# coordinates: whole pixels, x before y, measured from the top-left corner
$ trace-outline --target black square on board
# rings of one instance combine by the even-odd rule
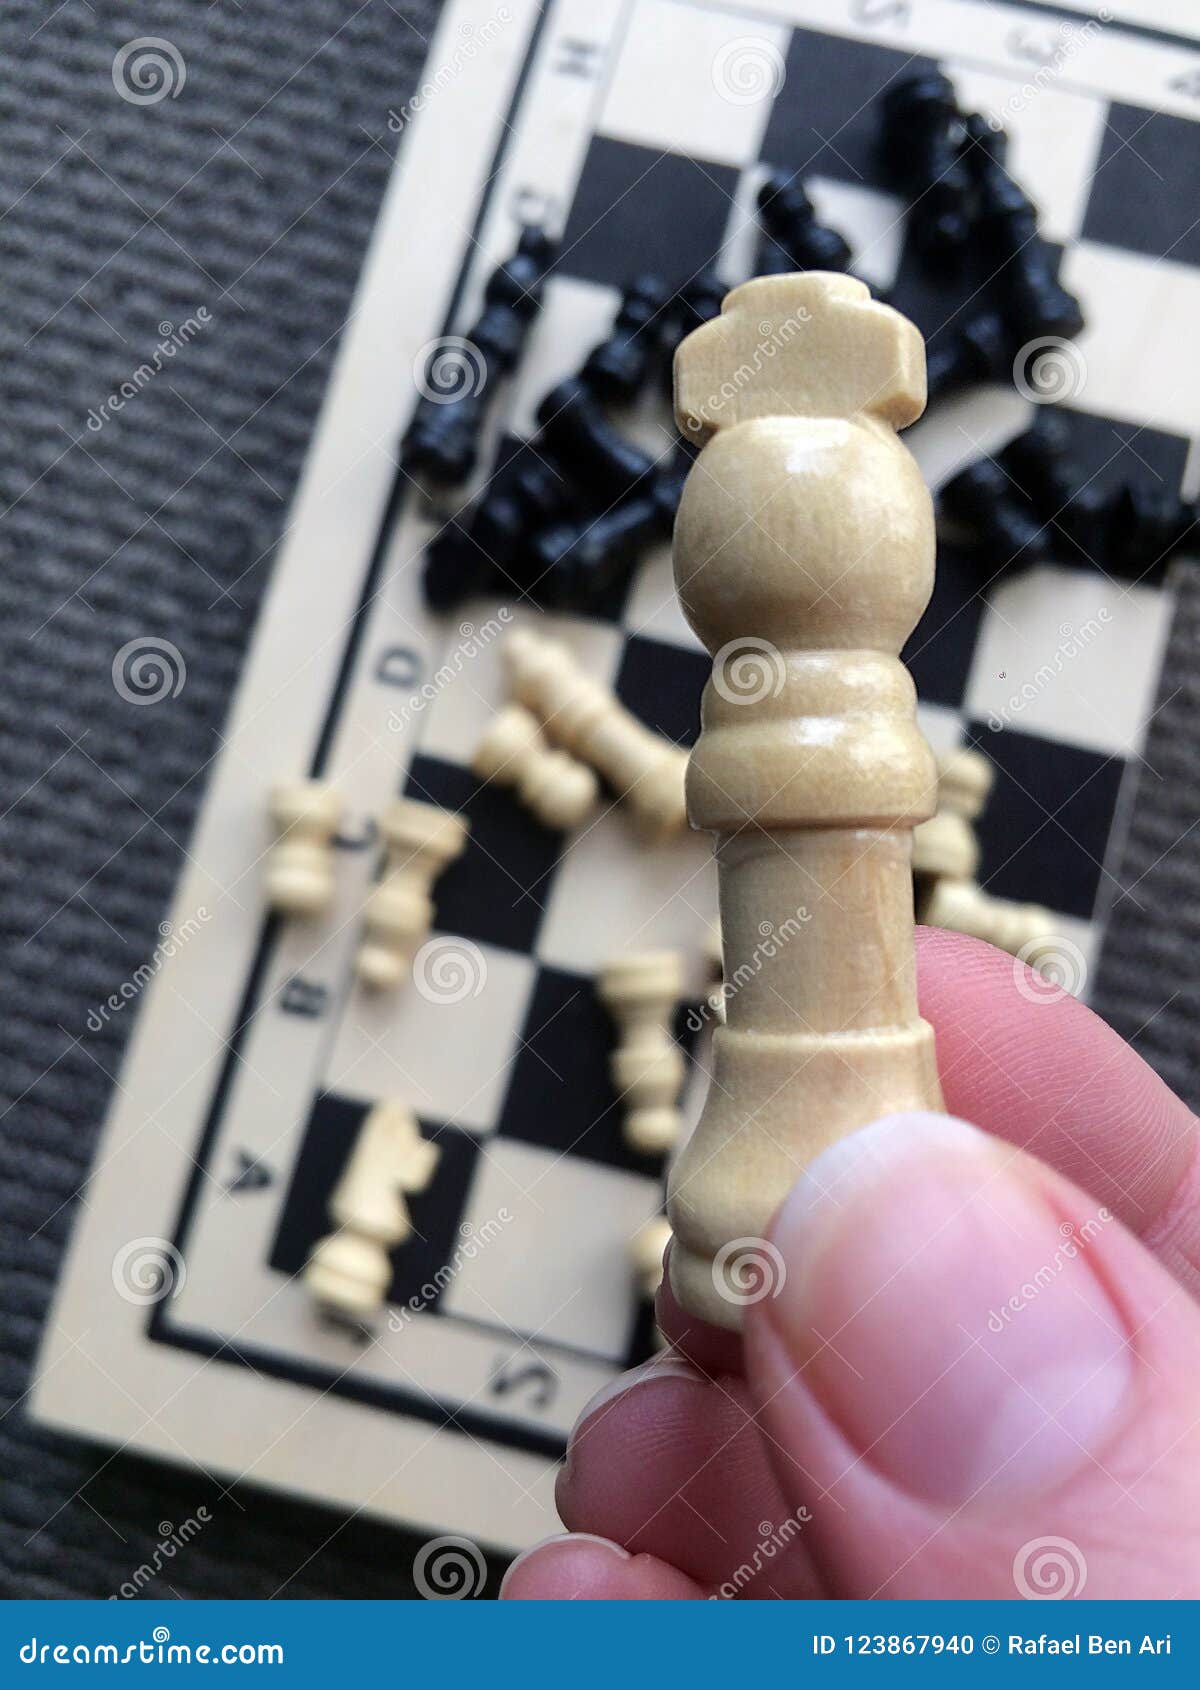
[[[681,746],[691,747],[698,737],[700,696],[712,670],[711,660],[705,653],[680,647],[634,634],[628,638],[614,688],[621,701],[648,726]]]
[[[1189,448],[1187,438],[1154,428],[1060,405],[1055,412],[1066,423],[1077,483],[1102,492],[1113,491],[1133,481],[1156,492],[1177,492],[1180,488]]]
[[[955,708],[963,703],[986,600],[987,569],[974,549],[939,541],[933,598],[903,651],[902,658],[912,674],[921,700]]]
[[[439,1146],[439,1160],[428,1189],[405,1195],[413,1232],[391,1255],[393,1275],[387,1301],[398,1305],[416,1297],[424,1307],[433,1308],[441,1289],[433,1278],[438,1269],[452,1258],[478,1148],[474,1140],[455,1129],[421,1122],[422,1136]],[[293,1275],[302,1271],[314,1245],[331,1230],[328,1201],[353,1149],[357,1134],[371,1106],[333,1094],[319,1094],[315,1100],[271,1251],[270,1266],[277,1271]]]
[[[562,847],[562,836],[540,825],[509,789],[481,783],[469,768],[418,754],[410,766],[404,795],[463,814],[470,827],[465,851],[439,877],[434,888],[436,929],[525,954],[532,951]]]
[[[793,31],[786,58],[784,81],[774,101],[760,156],[765,163],[806,176],[812,172],[846,182],[882,188],[889,187],[879,148],[880,122],[879,97],[891,86],[934,68],[935,61],[890,48],[798,28]]]
[[[556,271],[621,288],[637,273],[655,273],[672,283],[679,283],[711,265],[722,246],[740,173],[727,167],[595,135],[591,141],[561,244]]]
[[[626,1145],[622,1132],[623,1108],[614,1092],[609,1065],[614,1042],[614,1027],[591,979],[543,965],[532,996],[498,1130],[500,1135],[632,1172],[654,1174],[660,1161],[637,1154]],[[682,1012],[675,1027],[682,1044],[688,1037]]]
[[[966,735],[996,766],[996,783],[976,827],[981,849],[980,882],[991,895],[1042,904],[1054,911],[1088,920],[1093,914],[1104,873],[1103,866],[1126,762],[1122,759],[1006,728],[995,732],[978,722],[970,722]]]
[[[1194,185],[1200,178],[1200,124],[1183,118],[1128,105],[1112,104],[1108,112],[1081,232],[1084,238],[1183,264],[1200,264],[1200,225],[1196,218]]]

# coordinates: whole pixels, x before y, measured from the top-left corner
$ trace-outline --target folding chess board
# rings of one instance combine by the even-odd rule
[[[770,166],[800,171],[823,219],[850,239],[857,268],[934,338],[954,328],[972,284],[923,273],[904,249],[902,208],[884,188],[874,148],[878,95],[901,76],[940,62],[967,106],[994,112],[1013,136],[1012,169],[1034,199],[1089,318],[1065,407],[1097,484],[1145,476],[1177,487],[1186,476],[1200,373],[1200,235],[1185,187],[1200,166],[1200,60],[1170,2],[1113,5],[1103,26],[1066,9],[953,0],[769,0],[734,8],[693,0],[454,0],[442,17],[419,98],[396,116],[396,166],[172,913],[173,953],[147,991],[42,1357],[35,1411],[43,1421],[110,1442],[513,1549],[553,1531],[552,1472],[578,1410],[649,1341],[629,1259],[629,1239],[660,1207],[663,1169],[625,1149],[607,1070],[611,1034],[594,988],[596,970],[623,949],[681,949],[699,994],[715,894],[705,839],[646,847],[617,808],[565,841],[469,772],[472,749],[504,699],[499,636],[522,623],[550,627],[650,726],[690,744],[708,662],[680,618],[664,546],[598,614],[550,617],[496,597],[441,620],[425,610],[418,581],[423,548],[453,506],[428,502],[395,460],[431,343],[472,323],[484,280],[532,219],[560,235],[559,254],[525,358],[493,410],[483,462],[533,431],[536,401],[606,335],[624,282],[651,270],[677,286],[715,261],[731,285],[751,272],[754,191]],[[934,600],[907,653],[934,745],[978,741],[997,765],[998,786],[981,823],[982,879],[993,894],[1048,904],[1086,971],[1119,886],[1119,845],[1156,696],[1170,590],[1115,583],[1089,568],[1043,563],[986,590],[969,550],[943,545]],[[381,1097],[406,1102],[442,1153],[431,1188],[411,1200],[415,1237],[397,1250],[387,1315],[369,1336],[320,1321],[297,1274],[327,1225],[326,1201],[366,1110]],[[436,969],[395,996],[367,996],[352,980],[360,910],[378,863],[374,818],[397,791],[463,812],[470,845],[437,885]],[[260,891],[270,785],[299,773],[333,781],[346,801],[334,909],[310,923],[269,916]],[[1026,424],[1030,402],[997,388],[945,403],[906,436],[932,484]],[[661,456],[674,440],[665,404],[650,396],[627,426]],[[691,1120],[704,1089],[702,1038],[684,1104]]]

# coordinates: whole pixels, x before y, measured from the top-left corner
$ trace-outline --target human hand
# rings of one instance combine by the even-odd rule
[[[659,1319],[673,1347],[593,1400],[577,1424],[557,1488],[559,1512],[572,1533],[521,1556],[504,1581],[507,1599],[769,1597],[1002,1598],[1057,1590],[1100,1598],[1200,1596],[1200,1180],[1195,1117],[1113,1031],[1071,997],[1055,997],[1001,952],[948,933],[918,930],[921,1011],[935,1027],[948,1116],[901,1116],[867,1127],[823,1154],[801,1178],[774,1221],[767,1293],[745,1310],[743,1341],[690,1320],[663,1289]]]

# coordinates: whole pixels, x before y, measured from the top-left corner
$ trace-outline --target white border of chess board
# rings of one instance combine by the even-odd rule
[[[413,395],[402,378],[441,329],[464,247],[540,12],[536,0],[506,0],[510,21],[472,58],[455,49],[497,15],[493,0],[458,0],[443,13],[427,64],[455,63],[455,74],[410,124],[370,248],[302,481],[172,912],[177,932],[203,908],[213,913],[155,979],[140,1013],[43,1349],[33,1408],[39,1419],[63,1429],[442,1530],[461,1530],[500,1545],[523,1546],[554,1526],[548,1459],[437,1428],[428,1422],[150,1342],[145,1309],[109,1294],[113,1253],[132,1238],[172,1238],[182,1190],[189,1177],[261,931],[255,868],[266,843],[262,796],[281,772],[308,768],[339,675],[345,627],[353,615],[394,481],[394,454]],[[398,525],[356,659],[330,756],[358,824],[399,777],[408,751],[384,725],[390,700],[369,682],[369,664],[384,645],[401,643],[435,667],[437,630],[421,606],[413,561],[421,547],[420,520]],[[764,0],[754,8],[688,3],[763,28],[790,23],[956,60],[1011,67],[1039,14],[1014,6],[965,7],[938,0],[879,6],[857,0]],[[577,79],[553,75],[548,58],[555,38],[599,42],[625,25],[630,7],[617,0],[551,0],[552,27],[545,28],[502,168],[552,201],[568,202],[595,122]],[[1169,110],[1168,78],[1200,63],[1178,47],[1128,36],[1115,25],[1081,51],[1060,83]],[[274,1165],[294,1157],[324,1050],[273,1051],[256,1118],[271,1133]],[[512,207],[493,194],[458,319],[468,322],[482,276],[512,244]],[[317,948],[328,980],[344,980],[352,940],[343,916],[362,897],[366,852]],[[237,1293],[259,1303],[281,1294],[258,1253],[243,1253]],[[285,931],[275,953],[275,966],[312,967],[311,940]],[[205,1264],[217,1241],[189,1264],[198,1309],[212,1284],[206,1264],[229,1280],[229,1258]],[[287,1291],[270,1340],[294,1352]],[[186,966],[187,1002],[176,986]]]
[[[481,53],[460,51],[497,16],[493,0],[456,0],[441,17],[426,64],[455,64],[455,76],[409,125],[373,236],[295,503],[173,906],[173,929],[192,934],[147,992],[98,1154],[43,1347],[31,1408],[41,1422],[136,1450],[207,1467],[434,1529],[465,1531],[503,1547],[533,1542],[553,1527],[553,1462],[337,1396],[149,1341],[146,1307],[121,1301],[111,1284],[113,1254],[131,1239],[171,1237],[259,939],[262,912],[254,880],[264,850],[263,793],[282,772],[308,769],[339,674],[343,650],[395,480],[394,455],[414,394],[404,374],[418,366],[422,347],[439,334],[541,10],[536,0],[506,0],[507,21]],[[395,700],[368,686],[361,707],[353,682],[330,758],[357,764],[346,797],[360,820],[401,777],[407,750],[381,720]],[[414,649],[433,673],[437,630],[420,603],[416,573],[391,555],[357,657],[378,640]],[[270,1099],[277,1164],[293,1154],[312,1099],[312,1051],[272,1073],[293,1094]],[[594,33],[616,0],[555,0],[556,19]],[[540,143],[551,171],[563,157],[527,124],[506,155],[505,170],[521,163],[521,146]],[[344,968],[350,939],[334,927],[324,932],[330,978]],[[281,945],[294,967],[313,960],[293,951],[313,942],[285,933]],[[534,116],[554,126],[555,102],[544,98]],[[174,982],[186,965],[187,1002]]]

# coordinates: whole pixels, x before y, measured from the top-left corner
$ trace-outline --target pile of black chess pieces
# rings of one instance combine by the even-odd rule
[[[1058,280],[1056,250],[1039,234],[1037,209],[1007,169],[1008,140],[1004,130],[980,114],[965,114],[958,106],[951,81],[932,70],[895,86],[883,99],[882,156],[893,185],[908,198],[907,234],[917,257],[937,274],[968,268],[982,282],[972,314],[949,333],[935,336],[928,350],[928,387],[931,400],[975,383],[1012,380],[1017,373],[1027,382],[1031,373],[1015,369],[1020,358],[1034,362],[1047,341],[1071,340],[1085,325],[1079,302]]]
[[[532,439],[503,441],[478,499],[448,517],[427,549],[423,585],[430,607],[444,612],[480,591],[512,595],[546,608],[587,611],[622,593],[645,550],[669,537],[694,447],[678,439],[657,458],[629,439],[617,421],[655,383],[669,396],[673,350],[691,330],[718,314],[727,284],[708,269],[674,291],[653,275],[637,276],[626,288],[608,338],[593,349],[577,372],[542,397]],[[1036,208],[1006,169],[1007,137],[983,118],[960,111],[949,79],[931,70],[896,86],[882,101],[881,149],[893,184],[908,199],[908,236],[920,261],[939,271],[969,265],[983,277],[977,311],[959,327],[936,337],[927,355],[930,400],[984,381],[1012,381],[1021,351],[1078,334],[1085,322],[1078,302],[1058,281],[1055,251],[1038,233]],[[994,575],[1047,555],[1086,560],[1120,578],[1154,580],[1196,525],[1196,509],[1176,498],[1131,486],[1105,496],[1079,483],[1063,420],[1043,406],[1035,426],[999,456],[972,464],[942,490],[941,512],[970,534],[982,564]],[[487,406],[515,366],[540,305],[555,248],[543,229],[528,227],[513,255],[488,278],[481,315],[465,341],[484,362],[486,383],[467,378],[458,392],[438,393],[433,370],[401,451],[404,470],[433,490],[458,489],[474,472]],[[800,180],[783,170],[767,178],[758,195],[760,235],[755,274],[815,269],[851,272],[852,251],[841,235],[821,224]]]
[[[648,546],[669,537],[693,451],[677,440],[658,459],[628,438],[614,422],[656,378],[668,389],[673,348],[695,327],[718,313],[726,288],[707,271],[675,294],[655,276],[638,276],[625,290],[610,335],[590,352],[578,373],[553,387],[537,406],[537,434],[500,457],[475,505],[450,517],[427,549],[424,590],[431,607],[442,611],[481,591],[508,592],[548,608],[587,609],[622,587]],[[463,479],[465,430],[457,402],[422,406],[406,439],[402,461],[406,470],[448,486]],[[522,333],[540,302],[541,278],[528,277],[519,303],[510,298],[515,259],[498,269],[487,286],[484,313],[469,340],[494,345],[501,339],[490,321],[499,311],[521,311]],[[542,231],[526,230],[519,252],[549,251]],[[473,394],[467,421],[477,437],[484,413]]]
[[[1041,407],[1031,428],[1014,438],[999,454],[973,462],[944,485],[939,496],[940,513],[970,535],[975,555],[993,579],[1046,559],[1092,565],[1115,579],[1152,585],[1161,583],[1173,556],[1186,545],[1200,540],[1200,512],[1195,501],[1185,501],[1176,493],[1128,483],[1106,493],[1085,483],[1073,458],[1068,422],[1050,406]]]

